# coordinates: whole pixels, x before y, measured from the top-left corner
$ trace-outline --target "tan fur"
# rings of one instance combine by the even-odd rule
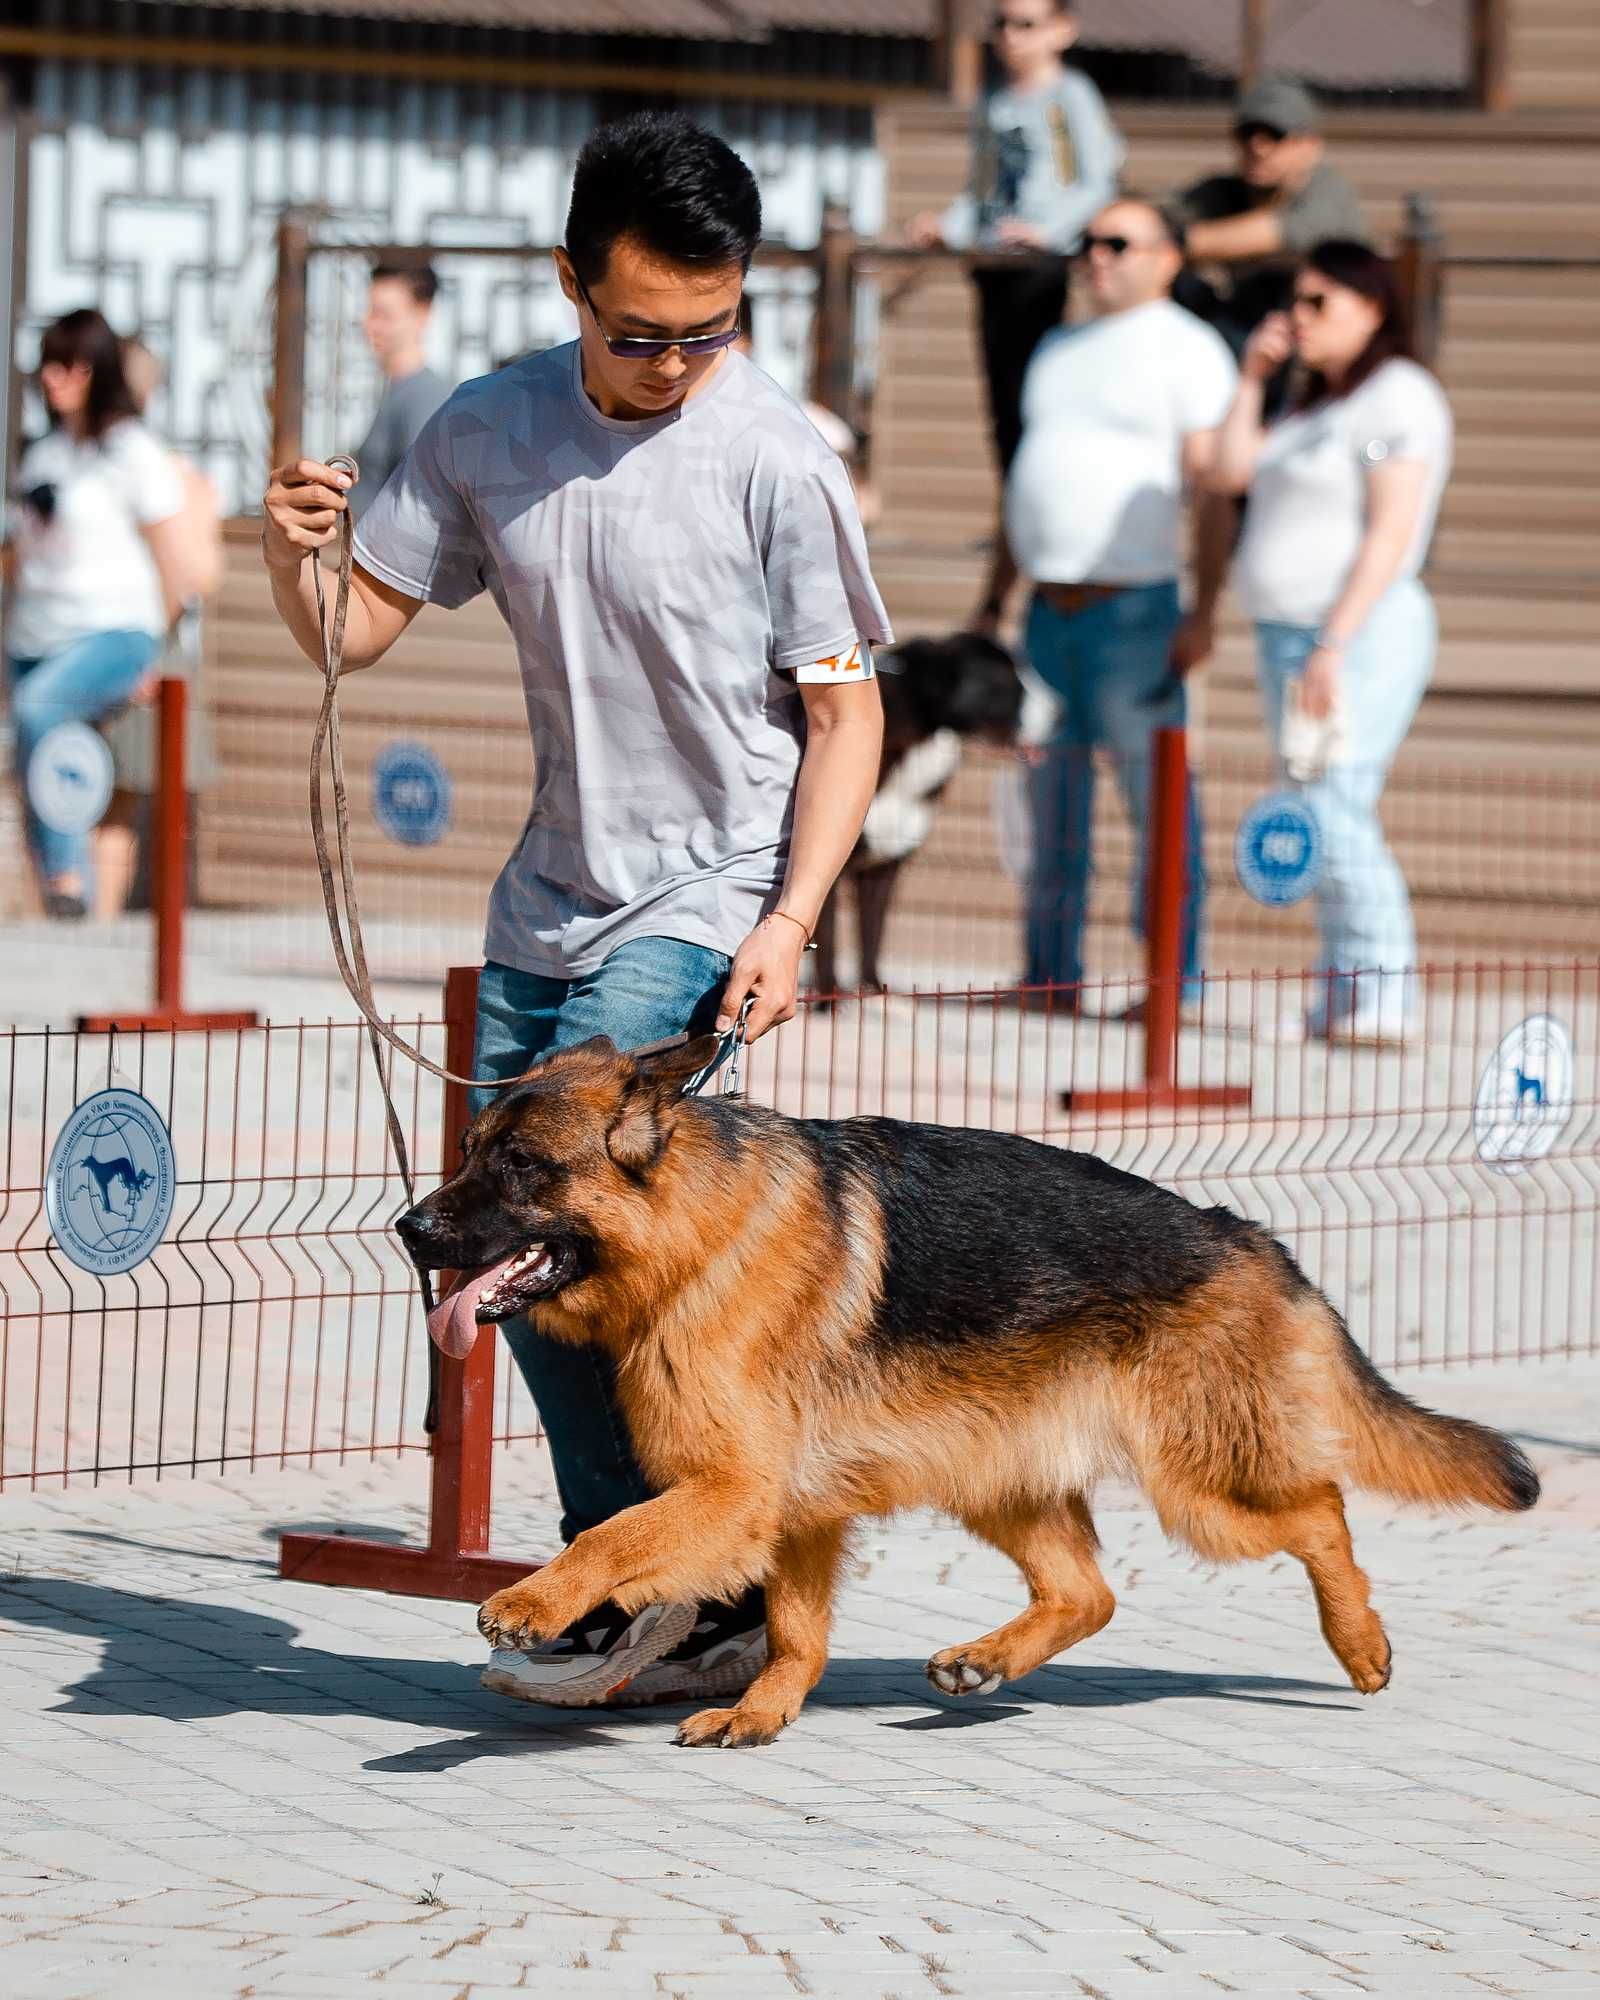
[[[581,1213],[605,1249],[598,1270],[535,1311],[547,1334],[602,1344],[615,1356],[619,1394],[641,1465],[660,1495],[583,1534],[548,1565],[484,1605],[479,1624],[495,1645],[547,1639],[608,1596],[630,1612],[655,1601],[728,1598],[758,1579],[767,1587],[769,1665],[734,1709],[708,1711],[683,1726],[685,1743],[766,1743],[793,1717],[825,1666],[834,1577],[852,1520],[919,1506],[943,1510],[1016,1561],[1029,1588],[1029,1607],[996,1631],[935,1654],[929,1673],[952,1692],[1025,1674],[1106,1624],[1114,1602],[1097,1565],[1088,1496],[1102,1476],[1132,1476],[1150,1496],[1167,1531],[1214,1563],[1290,1553],[1307,1567],[1326,1641],[1361,1691],[1386,1683],[1390,1652],[1350,1547],[1340,1488],[1359,1483],[1418,1500],[1516,1505],[1477,1428],[1430,1416],[1357,1372],[1339,1321],[1264,1238],[1230,1250],[1219,1274],[1175,1303],[1094,1317],[989,1344],[875,1346],[869,1338],[885,1265],[881,1214],[866,1183],[842,1203],[829,1200],[815,1155],[796,1128],[772,1119],[736,1152],[696,1106],[640,1098],[621,1065],[578,1051],[560,1090],[518,1112],[543,1151],[563,1158],[565,1207]]]

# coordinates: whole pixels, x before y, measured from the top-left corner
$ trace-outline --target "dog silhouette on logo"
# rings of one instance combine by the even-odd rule
[[[1542,1112],[1545,1102],[1544,1086],[1541,1079],[1527,1075],[1520,1067],[1515,1068],[1516,1088],[1516,1116],[1519,1123],[1527,1115],[1537,1116]]]
[[[137,1206],[139,1198],[152,1182],[152,1176],[149,1172],[135,1168],[131,1160],[124,1155],[105,1161],[89,1153],[78,1162],[92,1179],[94,1197],[105,1214],[123,1214],[112,1202],[111,1191],[119,1182],[126,1191],[129,1215]]]

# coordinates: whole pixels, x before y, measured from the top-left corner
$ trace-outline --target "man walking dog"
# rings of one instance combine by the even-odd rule
[[[353,668],[379,660],[426,601],[454,608],[488,588],[515,639],[538,769],[530,816],[490,898],[474,1074],[516,1077],[548,1053],[603,1033],[624,1050],[687,1030],[731,1026],[748,998],[752,1037],[793,1015],[799,961],[830,887],[857,840],[878,774],[882,719],[869,648],[891,641],[846,471],[797,406],[733,347],[745,275],[761,233],[755,180],[730,148],[679,114],[641,113],[596,130],[578,159],[558,277],[579,318],[578,340],[461,387],[429,422],[359,526],[344,659]],[[486,1684],[528,1699],[578,1705],[727,1693],[749,1684],[763,1659],[763,1601],[755,1590],[733,1606],[654,1605],[630,1615],[603,1604],[552,1642],[493,1657]],[[601,1350],[560,1345],[522,1319],[505,1328],[548,1435],[567,1540],[649,1497]],[[311,553],[337,536],[349,481],[305,459],[272,475],[263,545],[277,609],[303,653],[321,660]]]

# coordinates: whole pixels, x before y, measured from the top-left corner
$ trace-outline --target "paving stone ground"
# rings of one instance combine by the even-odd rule
[[[1061,1662],[969,1709],[933,1694],[920,1670],[928,1652],[1009,1616],[1019,1591],[1005,1564],[942,1523],[916,1518],[865,1533],[836,1631],[834,1665],[798,1724],[764,1751],[690,1753],[671,1746],[676,1709],[585,1716],[513,1705],[479,1690],[470,1607],[280,1583],[272,1563],[277,1528],[315,1523],[416,1535],[426,1475],[420,1462],[7,1496],[0,1503],[0,1992],[26,2000],[103,1996],[348,1996],[378,1985],[401,2000],[456,2000],[514,1990],[598,2000],[1063,1995],[1109,2000],[1225,1995],[1600,1995],[1600,1738],[1593,1695],[1600,1656],[1600,1367],[1550,1365],[1406,1379],[1413,1394],[1515,1428],[1546,1474],[1547,1500],[1530,1517],[1431,1518],[1358,1501],[1356,1537],[1396,1648],[1394,1685],[1370,1702],[1350,1691],[1318,1638],[1308,1587],[1290,1562],[1209,1572],[1166,1543],[1137,1495],[1107,1489],[1098,1509],[1121,1611],[1108,1630]],[[538,1554],[554,1516],[541,1455],[529,1449],[501,1468],[497,1546]]]

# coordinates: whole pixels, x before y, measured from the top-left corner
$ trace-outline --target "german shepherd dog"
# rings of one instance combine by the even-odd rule
[[[1353,1342],[1336,1310],[1265,1230],[1223,1208],[1203,1209],[1092,1156],[997,1133],[866,1118],[797,1121],[737,1100],[680,1095],[719,1044],[707,1036],[625,1055],[602,1037],[552,1056],[477,1117],[459,1171],[397,1225],[419,1267],[461,1272],[429,1323],[446,1352],[465,1354],[482,1326],[526,1311],[548,1336],[608,1349],[638,1459],[659,1495],[582,1534],[543,1568],[486,1601],[477,1622],[492,1646],[536,1645],[609,1597],[630,1614],[654,1602],[730,1598],[758,1579],[767,1589],[769,1662],[736,1707],[705,1710],[680,1726],[685,1745],[765,1745],[792,1720],[825,1668],[835,1579],[853,1520],[919,1506],[941,1509],[1016,1562],[1029,1606],[997,1630],[936,1652],[926,1671],[945,1694],[987,1694],[1105,1627],[1115,1603],[1097,1562],[1089,1495],[1102,1475],[1133,1476],[1169,1532],[1212,1563],[1291,1553],[1307,1568],[1325,1639],[1358,1691],[1375,1693],[1390,1679],[1390,1649],[1353,1555],[1340,1492],[1347,1484],[1434,1506],[1532,1507],[1539,1481],[1517,1446],[1488,1428],[1424,1410],[1386,1383]]]

